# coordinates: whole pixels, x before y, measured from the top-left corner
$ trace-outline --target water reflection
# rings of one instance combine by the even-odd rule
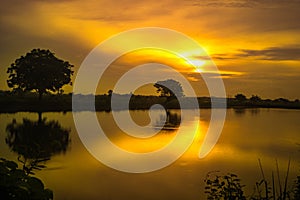
[[[44,113],[42,117],[47,117],[46,123],[52,120],[56,120],[63,126],[71,129],[72,148],[68,150],[65,156],[52,154],[51,159],[46,163],[49,170],[44,170],[37,172],[37,176],[50,188],[54,191],[55,199],[141,199],[145,200],[160,199],[206,199],[204,180],[208,172],[217,170],[225,173],[230,172],[238,174],[244,184],[246,194],[252,194],[256,181],[261,180],[261,172],[258,163],[258,158],[262,160],[262,165],[266,177],[271,179],[271,173],[276,168],[275,159],[278,160],[280,177],[284,178],[289,157],[291,157],[291,166],[288,186],[292,186],[294,179],[299,173],[299,146],[295,144],[300,142],[299,132],[300,128],[299,118],[300,110],[272,109],[245,109],[242,115],[237,114],[234,109],[227,109],[227,119],[221,137],[211,153],[204,159],[198,159],[198,153],[209,125],[211,114],[211,109],[201,109],[200,121],[191,120],[188,126],[192,129],[198,126],[198,133],[190,149],[177,161],[168,167],[152,173],[144,174],[131,174],[118,172],[105,166],[92,157],[82,144],[75,127],[73,120],[72,113]],[[140,139],[131,137],[118,128],[114,121],[112,112],[96,112],[100,124],[111,141],[123,149],[138,153],[144,153],[154,151],[164,147],[176,136],[176,129],[172,132],[162,131],[148,139]],[[7,125],[12,123],[14,117],[18,125],[22,123],[23,117],[37,123],[37,114],[27,113],[16,113],[14,114],[0,114],[0,151],[2,156],[12,160],[15,156],[4,142],[8,134],[5,131]],[[148,111],[130,111],[134,121],[143,126],[150,124]],[[155,110],[153,121],[153,127],[163,112]],[[186,118],[181,116],[181,127]],[[169,110],[173,113],[181,114],[176,110]],[[79,115],[86,115],[86,112],[78,112]],[[124,115],[120,110],[117,115]],[[112,154],[108,150],[103,153]],[[87,121],[90,119],[82,117]],[[184,135],[190,133],[185,131]],[[95,141],[95,145],[100,145]]]
[[[180,126],[181,120],[181,116],[180,112],[173,112],[169,110],[167,110],[166,113],[167,114],[165,118],[163,115],[160,115],[159,119],[157,120],[155,125],[153,126],[160,128],[165,131],[174,132]],[[165,120],[165,124],[164,122]]]
[[[27,174],[33,174],[32,170],[36,169],[39,170],[46,166],[42,164],[51,159],[51,156],[62,153],[66,152],[70,144],[70,135],[69,137],[70,130],[63,128],[58,121],[53,120],[47,121],[47,118],[42,118],[42,114],[40,113],[37,121],[30,120],[26,118],[23,118],[22,123],[18,123],[14,118],[7,126],[6,129],[7,135],[5,139],[6,144],[9,146],[10,150],[18,154],[18,160],[23,164],[23,168]]]
[[[258,108],[235,108],[233,109],[236,115],[238,116],[242,116],[246,114],[246,112],[248,112],[252,115],[254,116],[259,114],[260,113],[260,109]]]
[[[254,109],[250,109],[251,114],[254,116],[259,114],[260,113],[260,109],[258,108],[252,108]]]
[[[240,116],[245,115],[246,111],[246,109],[244,108],[235,108],[234,110],[235,114]]]

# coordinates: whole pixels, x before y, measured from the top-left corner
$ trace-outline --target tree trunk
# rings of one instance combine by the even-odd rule
[[[43,100],[42,99],[42,94],[44,94],[40,91],[38,92],[39,94],[39,101]]]
[[[38,112],[38,123],[41,123],[42,121],[42,112]]]

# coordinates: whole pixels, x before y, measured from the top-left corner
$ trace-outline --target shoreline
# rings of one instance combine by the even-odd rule
[[[111,96],[107,95],[79,95],[75,98],[76,104],[81,106],[75,110],[72,109],[72,95],[68,94],[58,95],[45,95],[43,99],[40,102],[36,96],[32,94],[30,95],[20,95],[0,96],[0,113],[30,112],[68,112],[75,111],[73,112],[82,111],[111,111]],[[239,100],[234,98],[226,98],[226,99],[211,97],[197,97],[198,103],[200,109],[211,109],[211,102],[213,101],[218,106],[214,108],[238,109],[261,108],[300,109],[300,104],[299,100],[291,101],[287,99],[281,98],[273,100],[267,99],[256,100],[254,101],[250,99]],[[190,106],[192,104],[185,103],[185,107],[180,107],[178,100],[174,98],[155,96],[148,96],[132,95],[129,102],[129,106],[118,104],[116,108],[113,109],[113,111],[122,110],[149,110],[153,105],[158,104],[162,105],[166,109],[195,109],[198,107]],[[118,101],[123,102],[128,98],[128,95],[117,95]],[[95,100],[95,104],[92,108],[87,102],[91,100]],[[190,97],[183,97],[183,101],[189,102]]]

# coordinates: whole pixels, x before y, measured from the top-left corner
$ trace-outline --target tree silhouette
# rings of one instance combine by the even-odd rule
[[[179,82],[172,79],[167,79],[169,80],[159,81],[154,84],[155,85],[153,86],[157,88],[157,93],[160,93],[160,96],[169,97],[175,97],[175,96],[179,97],[183,97],[184,95],[184,93],[181,84]]]
[[[38,200],[49,200],[53,199],[53,192],[49,189],[45,189],[43,182],[39,179],[35,177],[29,175],[23,170],[19,169],[17,163],[0,157],[0,175],[1,179],[0,184],[0,195],[1,199],[10,200],[23,200],[27,199]]]
[[[256,95],[252,95],[250,99],[250,101],[256,102],[260,102],[262,99],[258,96]]]
[[[246,96],[243,94],[237,94],[236,96],[235,94],[235,99],[239,101],[243,101],[247,100]]]
[[[73,65],[66,61],[57,58],[53,53],[48,50],[38,49],[33,49],[32,51],[21,57],[15,60],[7,70],[9,77],[7,81],[8,87],[12,88],[16,91],[36,91],[39,95],[39,99],[41,99],[43,94],[50,91],[55,92],[60,92],[62,87],[67,84],[71,84],[71,76],[73,73],[72,69]]]
[[[107,94],[109,94],[107,95],[111,97],[113,93],[113,90],[109,89],[111,90],[108,90]]]

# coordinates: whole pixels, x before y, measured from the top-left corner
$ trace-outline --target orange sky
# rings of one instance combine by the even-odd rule
[[[14,60],[34,48],[46,48],[56,53],[57,57],[67,60],[74,64],[76,72],[82,61],[96,45],[114,34],[134,28],[138,28],[150,26],[168,28],[181,32],[198,41],[205,49],[224,75],[224,81],[228,97],[240,92],[247,95],[256,94],[264,98],[286,97],[291,99],[300,98],[300,0],[255,0],[251,1],[247,0],[163,0],[159,1],[149,0],[138,1],[134,0],[121,0],[117,1],[101,0],[90,0],[86,1],[74,0],[52,0],[48,1],[36,0],[5,0],[1,2],[0,34],[1,47],[0,64],[0,89],[8,89],[6,85],[7,74],[6,69]],[[107,81],[103,90],[103,91],[110,87]],[[199,95],[208,95],[204,90]],[[72,88],[66,88],[69,92]]]

